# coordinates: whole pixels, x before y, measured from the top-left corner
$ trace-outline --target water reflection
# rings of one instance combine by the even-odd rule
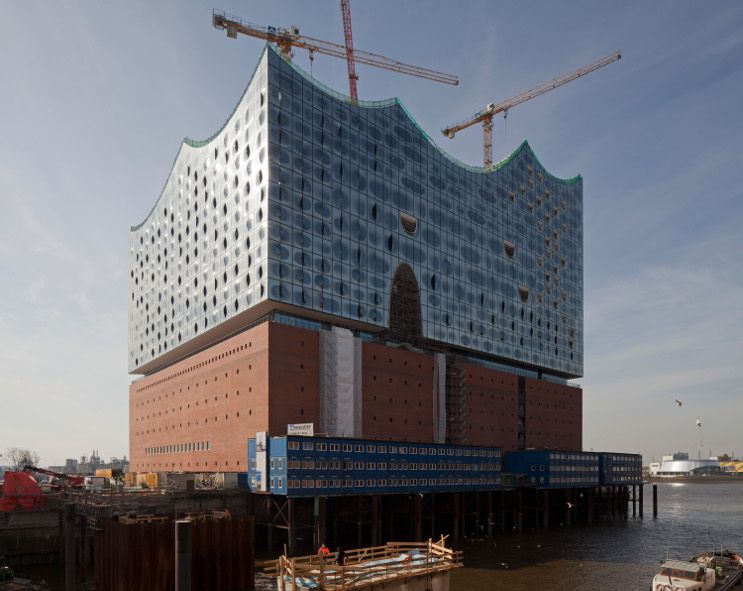
[[[532,530],[520,533],[499,534],[493,541],[465,545],[465,567],[452,574],[452,591],[539,590],[619,590],[648,589],[660,561],[667,557],[686,558],[701,550],[722,544],[734,549],[743,549],[743,483],[693,483],[679,487],[671,483],[659,485],[659,514],[657,520],[652,519],[651,490],[646,490],[645,519],[631,518],[593,526],[556,527],[546,530]]]

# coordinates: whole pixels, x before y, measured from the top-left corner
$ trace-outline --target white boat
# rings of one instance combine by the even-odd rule
[[[725,550],[720,552],[706,552],[692,558],[688,561],[676,560],[667,560],[661,564],[660,571],[654,577],[650,591],[727,591],[743,579],[743,559],[737,554]]]

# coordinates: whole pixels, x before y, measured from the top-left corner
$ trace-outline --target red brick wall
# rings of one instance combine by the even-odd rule
[[[271,435],[285,434],[287,423],[312,422],[319,426],[320,410],[319,379],[319,332],[266,322],[130,385],[130,455],[133,471],[246,471],[247,439],[266,429]],[[368,342],[362,344],[362,436],[382,440],[433,441],[434,356]],[[518,376],[463,362],[467,442],[474,445],[498,446],[507,451],[518,447]],[[579,388],[526,378],[526,447],[564,449],[582,449],[582,392]],[[145,455],[145,448],[175,444],[209,442],[212,449]]]
[[[514,375],[467,363],[461,363],[460,367],[464,374],[464,383],[467,412],[465,422],[468,426],[467,432],[462,435],[469,445],[499,446],[505,451],[518,449],[518,378]]]
[[[288,423],[314,423],[317,429],[320,420],[319,373],[319,332],[275,323],[271,323],[269,342],[270,349],[269,362],[269,430],[271,435],[286,435]]]
[[[274,323],[263,323],[172,366],[130,385],[130,456],[132,471],[246,471],[247,439],[259,431],[268,430],[272,435],[284,434],[288,422],[319,422],[319,408],[317,365],[319,336],[316,332]],[[210,450],[154,454],[145,454],[145,448],[172,444],[211,443]]]
[[[429,442],[433,440],[433,400],[434,356],[371,343],[364,343],[362,348],[363,368],[362,382],[363,402],[362,432],[364,437],[382,440],[424,441]]]
[[[526,378],[526,389],[525,393],[526,405],[525,419],[526,433],[526,448],[544,448],[568,450],[582,450],[582,390],[578,388],[530,378]]]

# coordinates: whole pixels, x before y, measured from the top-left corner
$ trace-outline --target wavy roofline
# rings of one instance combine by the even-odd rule
[[[527,147],[540,167],[553,179],[564,184],[573,184],[583,179],[581,173],[571,178],[561,178],[551,173],[542,163],[536,155],[527,140],[525,138],[513,152],[498,162],[488,167],[469,165],[452,155],[434,141],[430,135],[425,131],[401,100],[397,97],[379,100],[366,100],[360,99],[354,100],[349,96],[335,90],[313,77],[305,70],[282,54],[275,45],[268,43],[270,48],[299,74],[319,89],[330,96],[349,104],[367,108],[383,108],[398,105],[418,131],[426,138],[429,143],[448,159],[462,168],[475,173],[488,173],[496,171],[510,163],[521,151]]]
[[[195,148],[207,146],[224,130],[235,113],[254,78],[260,64],[269,49],[282,59],[300,75],[322,92],[333,98],[352,105],[367,108],[385,108],[395,106],[399,106],[419,133],[437,150],[445,157],[458,166],[468,171],[476,173],[491,173],[499,170],[507,165],[519,155],[523,150],[528,149],[535,160],[546,174],[553,179],[564,184],[573,184],[582,181],[582,174],[569,178],[561,178],[551,173],[538,158],[527,139],[523,140],[513,152],[498,162],[488,167],[469,165],[460,160],[438,145],[422,127],[401,100],[397,97],[379,100],[354,100],[349,96],[333,89],[319,80],[313,77],[305,70],[283,55],[273,43],[267,43],[245,87],[233,109],[218,130],[206,139],[198,140],[185,136],[181,142],[158,198],[141,223],[130,227],[130,232],[134,232],[145,225],[159,204],[167,186],[184,145]]]
[[[245,94],[252,83],[258,69],[267,51],[267,47],[264,48],[245,87],[231,112],[219,129],[206,139],[200,140],[195,140],[187,136],[182,139],[170,169],[166,177],[165,182],[157,199],[143,221],[136,225],[130,227],[130,232],[136,231],[145,225],[157,207],[164,193],[172,174],[179,156],[182,150],[184,145],[195,148],[203,147],[209,144],[225,129],[240,105]]]

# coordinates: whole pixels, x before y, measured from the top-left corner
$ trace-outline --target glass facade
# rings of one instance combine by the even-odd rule
[[[581,376],[583,367],[582,178],[561,180],[547,173],[525,141],[509,158],[488,169],[463,165],[437,147],[398,101],[355,102],[325,87],[268,47],[240,104],[223,129],[208,142],[184,144],[162,197],[146,222],[131,236],[130,369],[139,367],[202,332],[266,299],[380,328],[389,327],[393,278],[402,264],[412,269],[420,291],[421,337],[567,377]],[[166,281],[161,257],[172,265]],[[173,230],[188,244],[173,242]],[[169,243],[169,255],[159,252]]]

